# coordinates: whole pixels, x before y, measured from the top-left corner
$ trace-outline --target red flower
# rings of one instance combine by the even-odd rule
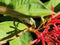
[[[48,45],[60,45],[60,18],[59,20],[60,16],[60,14],[59,12],[55,18],[53,14],[52,15],[51,14],[52,18],[50,16],[51,19],[49,23],[45,25],[44,31],[43,32],[39,32],[37,29],[36,36],[37,34],[37,39],[31,42],[31,44],[37,43],[36,44],[40,42],[41,40],[42,44],[42,45],[46,45],[45,44],[46,41]],[[54,7],[52,7],[52,11],[54,11]],[[50,25],[54,25],[51,27],[54,29],[51,29]],[[50,28],[50,32],[49,30]]]

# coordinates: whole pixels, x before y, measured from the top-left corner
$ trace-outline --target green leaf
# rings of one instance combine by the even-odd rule
[[[15,0],[11,0],[9,3],[9,5],[11,5],[14,9],[16,11],[25,15],[30,16],[36,16],[34,17],[39,16],[44,16],[49,15],[53,13],[50,9],[49,11],[40,0],[17,0],[19,1]],[[3,0],[6,1],[3,3],[6,3],[7,0]],[[2,0],[1,0],[1,1],[2,1]]]
[[[20,0],[16,1],[18,0],[13,0],[11,4],[12,4],[16,11],[26,15],[29,16],[36,16],[34,17],[39,16],[44,16],[54,13],[50,10],[46,9],[46,8],[40,0]]]
[[[12,0],[0,0],[0,5],[9,5],[11,1]]]
[[[11,41],[10,40],[10,45],[29,45],[29,42],[32,41],[32,37],[30,33],[28,32],[27,32],[23,34],[19,37]]]
[[[17,29],[14,28],[17,28],[19,30],[23,30],[27,28],[24,24],[18,22],[15,22],[16,24],[15,25],[16,25],[18,24],[16,23],[20,23],[18,25],[19,26],[14,26],[14,24],[13,21],[8,21],[4,22],[1,22],[0,25],[0,40],[9,35],[11,35],[7,33],[10,32],[11,32]]]
[[[51,9],[52,6],[56,7],[60,2],[60,0],[51,0],[45,3],[45,5],[49,8],[47,9]]]
[[[9,11],[9,8],[6,13],[9,14],[12,13],[11,15],[8,16],[13,16],[19,19],[20,21],[24,22],[25,21],[27,24],[30,24],[31,26],[33,26],[33,27],[37,27],[35,26],[36,25],[34,20],[32,21],[28,19],[31,19],[31,17],[41,17],[41,16],[47,16],[47,15],[53,14],[54,12],[52,12],[52,11],[47,9],[46,6],[40,0],[19,0],[17,1],[17,0],[10,0],[9,4],[8,5],[6,4],[7,3],[7,0],[1,0],[0,2],[5,3],[6,5],[9,6],[10,9],[10,6],[12,6],[12,7],[15,11],[19,12],[19,15],[18,14],[16,14],[16,12],[15,13],[12,11],[11,10]],[[13,13],[14,15],[12,15]],[[22,15],[22,14],[24,14]],[[30,23],[30,22],[32,22]],[[2,2],[3,1],[3,2]],[[9,6],[10,5],[10,6]],[[27,16],[27,17],[26,17]],[[27,20],[26,19],[27,19]]]

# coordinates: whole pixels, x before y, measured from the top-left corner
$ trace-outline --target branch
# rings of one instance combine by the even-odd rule
[[[4,44],[9,41],[17,38],[17,34],[18,36],[18,37],[24,33],[28,31],[28,29],[25,30],[21,32],[19,32],[10,38],[7,38],[1,41],[0,40],[0,45]]]

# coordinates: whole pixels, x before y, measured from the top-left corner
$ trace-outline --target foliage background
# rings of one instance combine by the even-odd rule
[[[6,44],[3,44],[3,45],[30,45],[28,44],[29,42],[36,38],[36,35],[30,32],[27,32],[22,35],[14,40],[12,40],[13,41],[7,42]],[[2,37],[5,36],[5,33],[7,31],[7,32],[10,32],[8,31],[9,30],[11,31],[11,29],[8,29],[9,27],[8,26],[13,25],[13,27],[15,27],[15,25],[13,25],[13,22],[12,22],[15,18],[9,16],[3,16],[2,14],[0,14],[0,22],[1,24],[0,24],[0,30],[4,30],[1,32],[1,31],[0,31],[0,33],[2,33],[2,34],[0,34],[0,35],[4,35],[0,38],[0,41]],[[60,11],[60,3],[55,7],[55,12],[57,12]],[[34,19],[36,21],[37,27],[39,26],[39,18],[36,19]],[[49,0],[41,0],[43,3],[48,2]],[[23,29],[23,24],[22,25],[20,24],[22,26],[22,28],[20,28],[20,26],[17,27],[19,29]],[[17,19],[17,22],[16,22],[17,23],[17,22],[21,22]],[[41,42],[38,44],[37,45],[41,45]],[[11,8],[12,8],[11,5],[8,5]],[[13,31],[15,30],[12,28]],[[36,45],[35,43],[34,45]],[[9,23],[9,22],[11,22]],[[4,23],[3,22],[4,22]],[[26,27],[25,27],[26,28]],[[3,33],[2,32],[3,32]]]

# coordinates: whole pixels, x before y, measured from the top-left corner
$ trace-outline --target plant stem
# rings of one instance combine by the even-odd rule
[[[16,33],[18,34],[13,33],[16,34],[10,38],[7,38],[1,41],[0,40],[0,45],[7,43],[7,42],[17,38],[18,37],[24,33],[28,31],[28,29],[25,30],[21,32]]]

